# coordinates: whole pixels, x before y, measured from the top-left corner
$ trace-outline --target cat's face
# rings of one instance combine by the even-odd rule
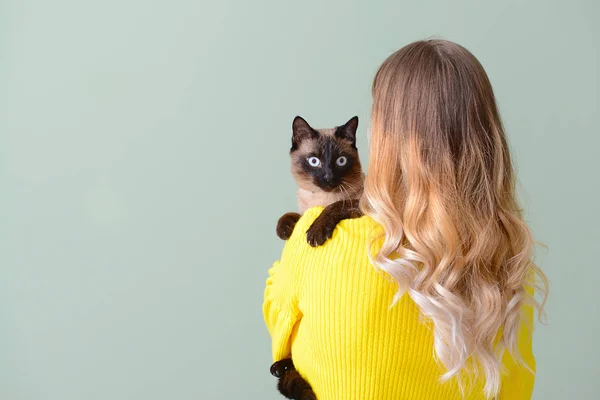
[[[292,127],[293,132],[291,149],[292,173],[299,187],[312,192],[321,191],[329,192],[340,191],[354,192],[362,185],[363,176],[356,146],[356,132],[358,124],[358,117],[354,117],[345,124],[336,128],[326,129],[313,129],[302,117],[296,117],[293,122]]]

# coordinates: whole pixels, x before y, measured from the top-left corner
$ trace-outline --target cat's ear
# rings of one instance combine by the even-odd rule
[[[354,146],[356,143],[356,134],[359,120],[357,115],[355,116],[343,125],[336,128],[335,135],[339,138],[350,141]]]
[[[300,116],[296,116],[293,121],[292,126],[293,135],[292,138],[292,150],[295,150],[300,144],[304,139],[314,138],[318,137],[318,133]]]

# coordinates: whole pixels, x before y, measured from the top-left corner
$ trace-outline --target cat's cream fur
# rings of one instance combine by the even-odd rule
[[[304,213],[309,208],[316,206],[326,207],[331,204],[344,199],[348,199],[348,193],[339,191],[333,192],[327,192],[320,190],[313,192],[305,189],[299,188],[297,192],[298,205],[300,214]]]

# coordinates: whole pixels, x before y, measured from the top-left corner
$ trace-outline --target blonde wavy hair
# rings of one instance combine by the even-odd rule
[[[506,349],[519,360],[516,335],[521,323],[521,306],[532,303],[541,314],[548,290],[548,280],[533,260],[534,241],[516,198],[515,176],[508,145],[490,81],[482,66],[470,52],[460,45],[445,40],[426,40],[413,43],[392,54],[380,67],[374,79],[370,160],[360,209],[383,226],[383,246],[372,257],[372,263],[395,279],[400,287],[394,302],[407,293],[433,323],[435,352],[447,371],[441,379],[458,378],[461,389],[460,371],[483,372],[485,377],[485,393],[489,398],[499,393],[502,355]],[[534,299],[533,288],[543,295],[541,304]]]

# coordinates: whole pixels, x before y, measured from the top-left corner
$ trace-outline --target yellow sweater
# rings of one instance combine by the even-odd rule
[[[397,286],[383,273],[375,269],[368,260],[366,243],[374,229],[381,229],[369,216],[340,222],[332,238],[323,246],[314,249],[307,244],[305,232],[323,208],[317,207],[306,211],[284,248],[280,261],[275,262],[269,272],[264,295],[263,315],[272,339],[272,354],[274,362],[292,356],[297,369],[312,386],[319,400],[450,400],[457,399],[484,400],[483,383],[481,378],[463,398],[454,380],[442,384],[439,379],[444,370],[434,359],[433,336],[430,323],[424,321],[416,304],[406,295],[394,307],[390,308]],[[519,400],[531,398],[534,382],[534,375],[511,358],[506,352],[503,364],[507,370],[503,377],[499,400]],[[531,335],[524,326],[519,338],[520,351],[525,362],[535,371],[535,361],[531,347]],[[532,323],[533,310],[529,307],[525,312]]]

